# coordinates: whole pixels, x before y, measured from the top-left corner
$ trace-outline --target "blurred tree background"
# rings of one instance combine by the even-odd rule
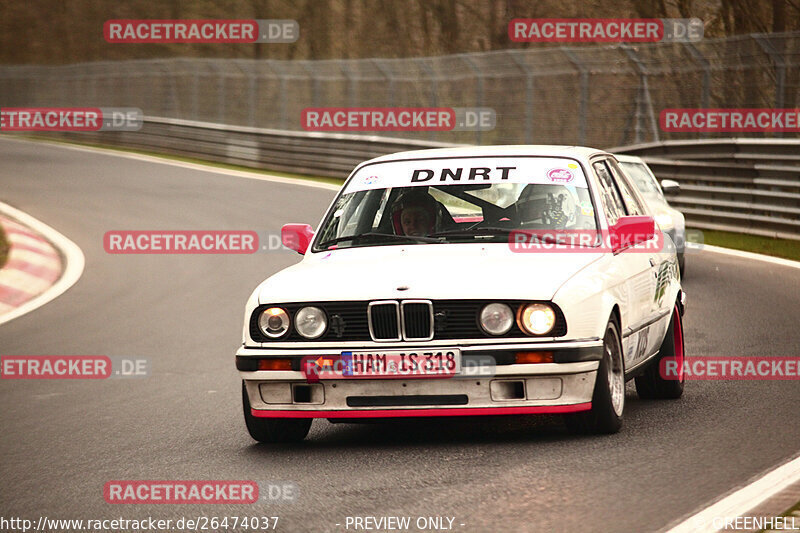
[[[430,56],[453,53],[548,46],[543,44],[510,42],[506,30],[512,18],[643,17],[699,18],[704,21],[706,38],[739,34],[780,32],[800,29],[800,0],[387,0],[2,0],[0,4],[0,64],[64,64],[90,61],[174,57],[309,59]],[[301,38],[293,44],[111,44],[103,39],[103,23],[110,19],[294,19],[300,23]]]

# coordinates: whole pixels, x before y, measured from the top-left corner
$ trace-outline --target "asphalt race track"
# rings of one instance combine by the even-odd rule
[[[797,381],[691,381],[682,400],[670,402],[639,401],[629,383],[624,429],[611,437],[571,437],[557,418],[504,418],[352,425],[315,421],[307,442],[290,447],[255,445],[244,428],[234,353],[240,341],[245,298],[262,279],[299,259],[293,252],[281,251],[242,255],[108,255],[101,240],[108,230],[151,229],[251,230],[277,232],[286,221],[317,224],[334,193],[325,189],[255,180],[37,143],[0,140],[0,199],[56,228],[80,246],[86,257],[85,273],[74,287],[46,306],[0,327],[0,355],[100,355],[148,358],[153,372],[146,378],[97,380],[3,380],[0,384],[0,496],[6,516],[90,519],[123,517],[280,516],[278,531],[345,531],[346,516],[455,516],[454,531],[600,531],[633,532],[661,530],[798,453],[800,389]],[[688,355],[796,356],[800,350],[800,270],[701,251],[687,256],[688,311],[684,324]],[[240,505],[110,505],[102,497],[106,481],[139,479],[291,481],[300,489],[296,503]]]

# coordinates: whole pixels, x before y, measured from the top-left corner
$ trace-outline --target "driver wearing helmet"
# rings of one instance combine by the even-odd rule
[[[434,233],[437,223],[439,204],[428,192],[420,190],[414,190],[403,193],[395,202],[392,209],[392,223],[396,235],[421,236],[426,236]]]

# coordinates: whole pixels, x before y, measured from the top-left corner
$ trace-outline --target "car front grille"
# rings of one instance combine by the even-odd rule
[[[368,311],[368,317],[369,327],[372,339],[378,341],[397,341],[401,340],[400,306],[397,301],[388,301],[384,302],[373,302],[369,304]]]
[[[513,300],[382,300],[384,301],[312,302],[260,305],[256,308],[250,319],[249,329],[251,337],[257,342],[293,341],[310,342],[374,341],[380,342],[461,339],[531,337],[521,331],[516,323],[505,335],[493,336],[483,331],[479,324],[479,313],[484,306],[495,301],[509,305],[515,313],[521,305],[532,301]],[[258,315],[262,310],[276,306],[284,308],[293,322],[296,312],[306,306],[314,306],[323,309],[328,319],[328,328],[322,336],[311,341],[301,336],[292,328],[286,337],[279,339],[268,339],[258,329]],[[557,306],[549,302],[543,302],[552,306],[556,313],[556,323],[553,331],[543,337],[560,337],[567,334],[567,326],[563,313]]]

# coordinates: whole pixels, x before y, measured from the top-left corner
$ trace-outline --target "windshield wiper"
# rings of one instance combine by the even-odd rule
[[[469,236],[485,234],[494,235],[500,234],[505,235],[509,234],[514,231],[518,231],[518,228],[505,228],[499,227],[486,226],[482,227],[472,227],[464,229],[444,231],[432,234],[431,237],[442,237],[463,235],[464,236]]]
[[[418,236],[399,235],[395,234],[375,232],[369,232],[355,235],[339,237],[325,241],[319,244],[318,247],[322,248],[326,248],[344,241],[349,241],[359,239],[363,237],[380,237],[391,238],[397,240],[410,240],[418,242],[433,243],[442,243],[441,239],[437,238]]]

